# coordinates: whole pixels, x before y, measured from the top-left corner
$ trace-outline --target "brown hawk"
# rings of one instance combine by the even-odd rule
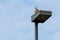
[[[34,10],[35,13],[39,12],[39,11],[36,6]]]

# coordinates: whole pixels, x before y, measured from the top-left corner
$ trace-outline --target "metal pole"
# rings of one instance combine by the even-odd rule
[[[38,40],[38,24],[39,23],[35,22],[35,40]]]

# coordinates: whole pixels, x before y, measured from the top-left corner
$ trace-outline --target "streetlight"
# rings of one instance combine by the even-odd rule
[[[35,22],[35,40],[38,40],[38,23],[44,23],[48,18],[52,16],[52,12],[50,11],[38,10],[36,7],[35,9],[35,14],[31,16],[32,23],[33,22]]]

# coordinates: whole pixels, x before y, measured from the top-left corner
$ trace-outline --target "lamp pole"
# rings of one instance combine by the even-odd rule
[[[35,24],[35,40],[38,40],[38,23],[44,23],[48,18],[52,16],[52,12],[50,11],[38,10],[36,7],[35,10],[35,14],[31,16],[32,23],[33,21]]]
[[[35,22],[35,40],[38,40],[38,24],[39,23]]]

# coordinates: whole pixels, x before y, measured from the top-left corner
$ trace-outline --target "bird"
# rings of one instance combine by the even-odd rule
[[[34,12],[37,13],[39,12],[39,8],[38,10],[37,7],[35,7]]]

